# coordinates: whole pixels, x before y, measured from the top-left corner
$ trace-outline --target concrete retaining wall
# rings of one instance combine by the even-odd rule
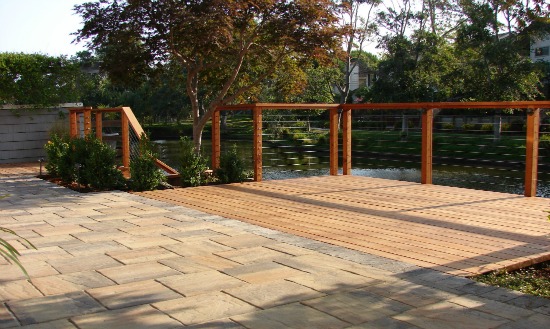
[[[20,108],[15,110],[11,107],[5,106],[0,107],[0,163],[38,162],[38,159],[46,157],[44,146],[49,139],[49,134],[52,129],[58,129],[64,126],[68,127],[68,108],[75,107],[81,107],[83,104],[73,103],[68,104],[62,104],[57,108],[24,110]]]

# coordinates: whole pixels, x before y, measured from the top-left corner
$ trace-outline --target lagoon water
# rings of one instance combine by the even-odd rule
[[[474,166],[440,165],[434,164],[433,171],[433,184],[518,194],[523,194],[524,180],[522,168],[492,168],[485,166]],[[285,179],[312,176],[329,175],[328,152],[319,152],[308,149],[297,150],[289,147],[268,147],[264,145],[263,152],[264,157],[263,180]],[[358,163],[353,163],[352,175],[389,179],[403,181],[420,182],[420,164],[413,160],[375,159],[362,158]],[[174,167],[178,168],[178,141],[170,141],[162,140],[154,142],[158,145],[161,160]],[[222,142],[222,151],[230,145],[237,145],[237,150],[239,154],[249,167],[252,168],[252,142],[234,141]],[[539,173],[537,196],[550,197],[550,173]],[[210,146],[209,141],[203,141],[203,150],[209,150]]]

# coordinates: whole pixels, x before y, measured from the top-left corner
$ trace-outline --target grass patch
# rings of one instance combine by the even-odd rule
[[[478,276],[472,278],[473,280],[494,286],[502,287],[541,297],[550,298],[550,261],[548,261],[514,271],[502,271],[492,272]]]

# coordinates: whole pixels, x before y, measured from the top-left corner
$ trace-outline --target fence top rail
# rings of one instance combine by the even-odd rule
[[[372,103],[350,104],[302,104],[280,103],[258,103],[231,105],[223,105],[217,107],[216,111],[231,110],[251,110],[257,108],[265,109],[290,110],[330,109],[358,110],[365,109],[390,110],[411,109],[504,109],[538,109],[543,108],[550,109],[550,101],[508,101],[506,102],[430,102],[408,103]]]
[[[550,101],[509,101],[507,102],[431,102],[409,103],[374,103],[352,104],[341,104],[342,108],[347,109],[529,109],[550,108]]]
[[[120,112],[124,111],[124,107],[110,108],[97,108],[95,109],[91,107],[80,107],[78,108],[70,108],[69,111],[72,112],[78,113],[82,113],[86,111],[90,111],[93,113],[99,113],[97,112],[106,113]]]

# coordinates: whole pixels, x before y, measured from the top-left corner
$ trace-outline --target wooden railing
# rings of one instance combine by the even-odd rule
[[[355,104],[284,104],[262,103],[218,106],[212,117],[212,168],[218,168],[220,164],[220,111],[234,111],[251,110],[253,115],[253,157],[254,181],[262,181],[262,111],[267,110],[306,110],[319,109],[329,111],[329,120],[330,154],[329,169],[330,175],[337,175],[339,168],[338,164],[339,152],[338,146],[339,118],[341,114],[342,132],[342,171],[344,175],[350,175],[352,155],[351,149],[352,131],[351,127],[353,110],[407,110],[414,109],[422,111],[421,184],[432,184],[432,162],[433,126],[434,110],[447,109],[520,109],[526,111],[527,119],[525,175],[525,186],[524,195],[529,197],[536,196],[540,115],[541,109],[550,109],[550,101],[524,101],[522,102],[453,102],[431,103],[377,103]]]
[[[92,134],[95,130],[95,135],[99,140],[104,140],[103,126],[106,113],[120,113],[120,119],[121,143],[122,163],[122,170],[128,170],[130,166],[131,156],[131,148],[130,129],[134,132],[136,138],[139,140],[145,133],[139,122],[132,111],[129,107],[110,108],[94,109],[90,107],[84,107],[80,108],[69,108],[70,136],[74,138],[86,136]],[[156,159],[156,165],[166,173],[170,177],[180,176],[178,172],[160,160]]]

